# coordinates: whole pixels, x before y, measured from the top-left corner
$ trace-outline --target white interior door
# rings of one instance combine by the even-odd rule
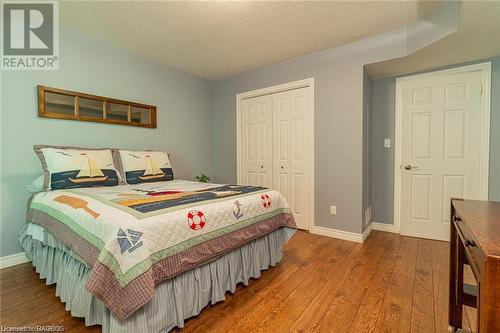
[[[400,232],[404,235],[443,240],[449,240],[450,220],[450,198],[484,199],[481,183],[482,134],[485,112],[482,106],[482,71],[455,72],[444,71],[429,75],[405,78],[400,81],[401,115],[401,201]]]
[[[242,184],[257,186],[272,187],[272,161],[273,152],[272,135],[272,96],[262,96],[242,100],[241,115],[242,124],[241,128]]]
[[[298,227],[302,229],[309,229],[309,211],[311,207],[309,192],[310,184],[309,160],[310,156],[308,151],[310,136],[309,130],[310,88],[307,87],[274,94],[273,99],[273,187],[284,195],[288,202],[293,213]]]

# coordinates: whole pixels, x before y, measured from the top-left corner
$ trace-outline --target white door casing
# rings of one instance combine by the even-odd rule
[[[309,187],[309,166],[308,162],[309,158],[308,144],[309,136],[309,87],[273,94],[273,144],[274,148],[273,157],[273,188],[282,193],[287,200],[294,215],[298,227],[302,229],[309,229],[309,210],[311,209],[308,195]]]
[[[311,78],[247,92],[236,95],[237,149],[237,183],[242,184],[250,184],[247,169],[248,160],[247,156],[246,139],[249,132],[246,123],[259,121],[251,120],[246,114],[250,104],[255,104],[258,98],[261,104],[268,105],[270,97],[271,109],[278,108],[281,102],[286,110],[280,117],[278,112],[271,112],[271,122],[272,126],[270,144],[267,151],[271,156],[271,174],[266,168],[266,164],[256,164],[260,169],[265,170],[266,174],[272,177],[272,185],[255,184],[272,188],[282,192],[289,204],[298,225],[302,229],[310,230],[314,224],[314,88],[314,79]],[[279,119],[282,127],[287,129],[286,135],[283,130],[280,136],[278,129],[274,118]],[[297,130],[302,131],[300,136],[294,139],[289,137]],[[274,141],[277,134],[282,141],[279,147]],[[282,180],[280,184],[274,181],[278,178]],[[281,158],[276,154],[278,150],[281,154]],[[295,189],[301,193],[296,195]]]
[[[450,219],[450,198],[487,199],[488,177],[489,131],[489,94],[485,94],[485,89],[489,89],[489,66],[480,64],[397,79],[397,97],[396,126],[401,125],[396,131],[396,158],[395,219],[400,222],[400,232],[404,235],[449,241]]]
[[[247,185],[272,187],[272,158],[273,154],[272,133],[272,105],[273,101],[272,96],[262,96],[249,99],[242,100],[242,137],[245,143],[242,147],[242,167],[244,171],[241,183]]]

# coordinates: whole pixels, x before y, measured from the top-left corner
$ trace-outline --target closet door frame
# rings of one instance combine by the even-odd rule
[[[310,155],[309,162],[309,198],[310,202],[309,223],[309,232],[314,227],[314,213],[315,209],[314,190],[315,186],[314,167],[315,156],[314,151],[314,112],[314,78],[308,78],[302,80],[290,82],[255,90],[240,93],[236,95],[236,122],[237,156],[237,184],[241,183],[242,177],[242,156],[241,158],[242,144],[241,134],[242,132],[242,118],[241,114],[242,110],[242,101],[246,99],[266,95],[302,88],[309,87],[310,91],[309,133],[310,133],[309,147],[308,147]]]

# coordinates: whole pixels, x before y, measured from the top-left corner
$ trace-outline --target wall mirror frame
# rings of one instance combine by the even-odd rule
[[[144,104],[112,98],[71,91],[67,90],[38,85],[38,113],[39,117],[104,123],[122,125],[152,128],[157,128],[156,106]]]

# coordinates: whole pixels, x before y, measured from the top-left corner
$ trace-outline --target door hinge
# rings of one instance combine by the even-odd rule
[[[481,84],[480,93],[482,96],[483,94],[483,84]]]

